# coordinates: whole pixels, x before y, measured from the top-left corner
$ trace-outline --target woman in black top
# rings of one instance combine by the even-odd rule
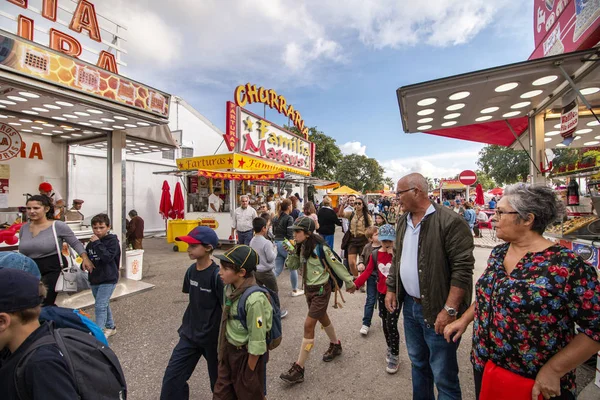
[[[319,227],[317,231],[323,238],[330,248],[333,249],[334,243],[334,239],[335,229],[336,225],[342,226],[341,220],[338,217],[335,211],[331,207],[332,203],[330,198],[327,196],[323,198],[322,205],[319,210],[317,215],[318,219]]]
[[[288,253],[283,244],[284,239],[293,240],[293,231],[290,229],[294,222],[294,218],[290,215],[292,211],[292,202],[288,199],[284,199],[280,204],[280,215],[273,220],[273,232],[275,239],[275,243],[277,246],[277,255],[275,261],[275,275],[278,277],[283,271],[284,266]],[[304,291],[298,289],[298,274],[297,270],[290,270],[290,278],[292,289],[292,296],[294,297],[299,296],[304,294]]]

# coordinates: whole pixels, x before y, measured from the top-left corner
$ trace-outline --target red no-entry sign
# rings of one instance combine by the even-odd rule
[[[459,174],[459,181],[463,184],[469,186],[473,185],[477,180],[477,176],[476,173],[470,170],[465,170]]]

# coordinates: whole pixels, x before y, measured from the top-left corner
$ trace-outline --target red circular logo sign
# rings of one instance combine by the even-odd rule
[[[477,181],[477,177],[476,173],[470,170],[466,170],[462,172],[461,172],[459,176],[459,181],[463,184],[469,186],[473,184]]]
[[[11,126],[0,122],[0,161],[8,160],[15,157],[20,151],[23,143],[20,135],[18,131]]]

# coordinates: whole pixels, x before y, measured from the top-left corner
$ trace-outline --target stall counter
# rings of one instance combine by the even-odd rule
[[[234,243],[234,241],[230,239],[232,223],[232,216],[230,212],[223,212],[219,213],[209,212],[189,212],[185,214],[186,220],[191,220],[198,219],[203,221],[203,225],[209,226],[216,232],[220,243]]]

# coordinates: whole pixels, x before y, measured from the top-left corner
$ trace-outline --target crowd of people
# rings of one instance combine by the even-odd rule
[[[509,187],[494,207],[497,236],[505,242],[493,248],[484,272],[473,285],[475,228],[480,212],[466,203],[462,213],[429,198],[427,181],[421,174],[410,174],[397,181],[396,196],[389,204],[370,202],[358,196],[343,197],[334,211],[331,198],[325,197],[319,206],[295,196],[262,209],[260,214],[243,198],[232,229],[241,243],[219,255],[213,254],[219,242],[214,230],[200,226],[176,240],[188,243],[188,255],[193,262],[183,277],[183,290],[190,298],[178,332],[180,337],[164,373],[160,399],[186,399],[190,397],[188,382],[201,356],[206,359],[213,399],[265,399],[269,353],[293,326],[282,329],[281,320],[288,313],[280,307],[277,281],[283,270],[289,270],[294,298],[303,295],[308,306],[298,356],[279,377],[289,385],[304,382],[306,363],[315,346],[315,330],[319,323],[330,341],[321,359],[328,363],[343,354],[342,343],[328,312],[332,295],[334,308],[344,301],[343,295],[367,287],[360,335],[368,335],[376,303],[381,317],[387,351],[385,370],[392,375],[400,370],[399,354],[402,350],[398,323],[402,319],[405,345],[410,361],[413,399],[423,400],[438,399],[462,399],[458,370],[458,346],[469,325],[473,323],[471,359],[477,399],[517,398],[575,399],[575,368],[600,350],[600,288],[596,271],[572,251],[543,237],[545,228],[564,213],[564,205],[548,187],[520,184]],[[4,349],[1,359],[0,380],[11,398],[17,398],[14,377],[18,356],[33,340],[48,334],[48,325],[30,322],[37,319],[47,290],[34,275],[23,276],[0,269],[0,348]],[[60,384],[75,391],[67,366],[51,343],[43,354],[54,363],[55,371],[48,373],[42,364],[31,370],[27,389],[30,398],[53,398],[45,388],[58,373],[64,374]],[[82,255],[84,268],[94,271],[114,268],[108,258],[110,220],[98,215],[93,226],[96,237],[85,249],[73,248]],[[113,276],[105,272],[103,280],[95,282],[96,321],[109,337],[114,324],[104,293],[109,292]],[[25,234],[44,243],[45,216],[52,211],[40,199],[28,203],[30,221]],[[340,224],[345,231],[341,257],[333,249],[333,235]],[[43,243],[30,248],[37,260],[50,255],[50,245]],[[46,270],[40,272],[43,284],[51,281]],[[45,379],[33,380],[34,373],[47,374]],[[23,295],[14,296],[16,286]]]

